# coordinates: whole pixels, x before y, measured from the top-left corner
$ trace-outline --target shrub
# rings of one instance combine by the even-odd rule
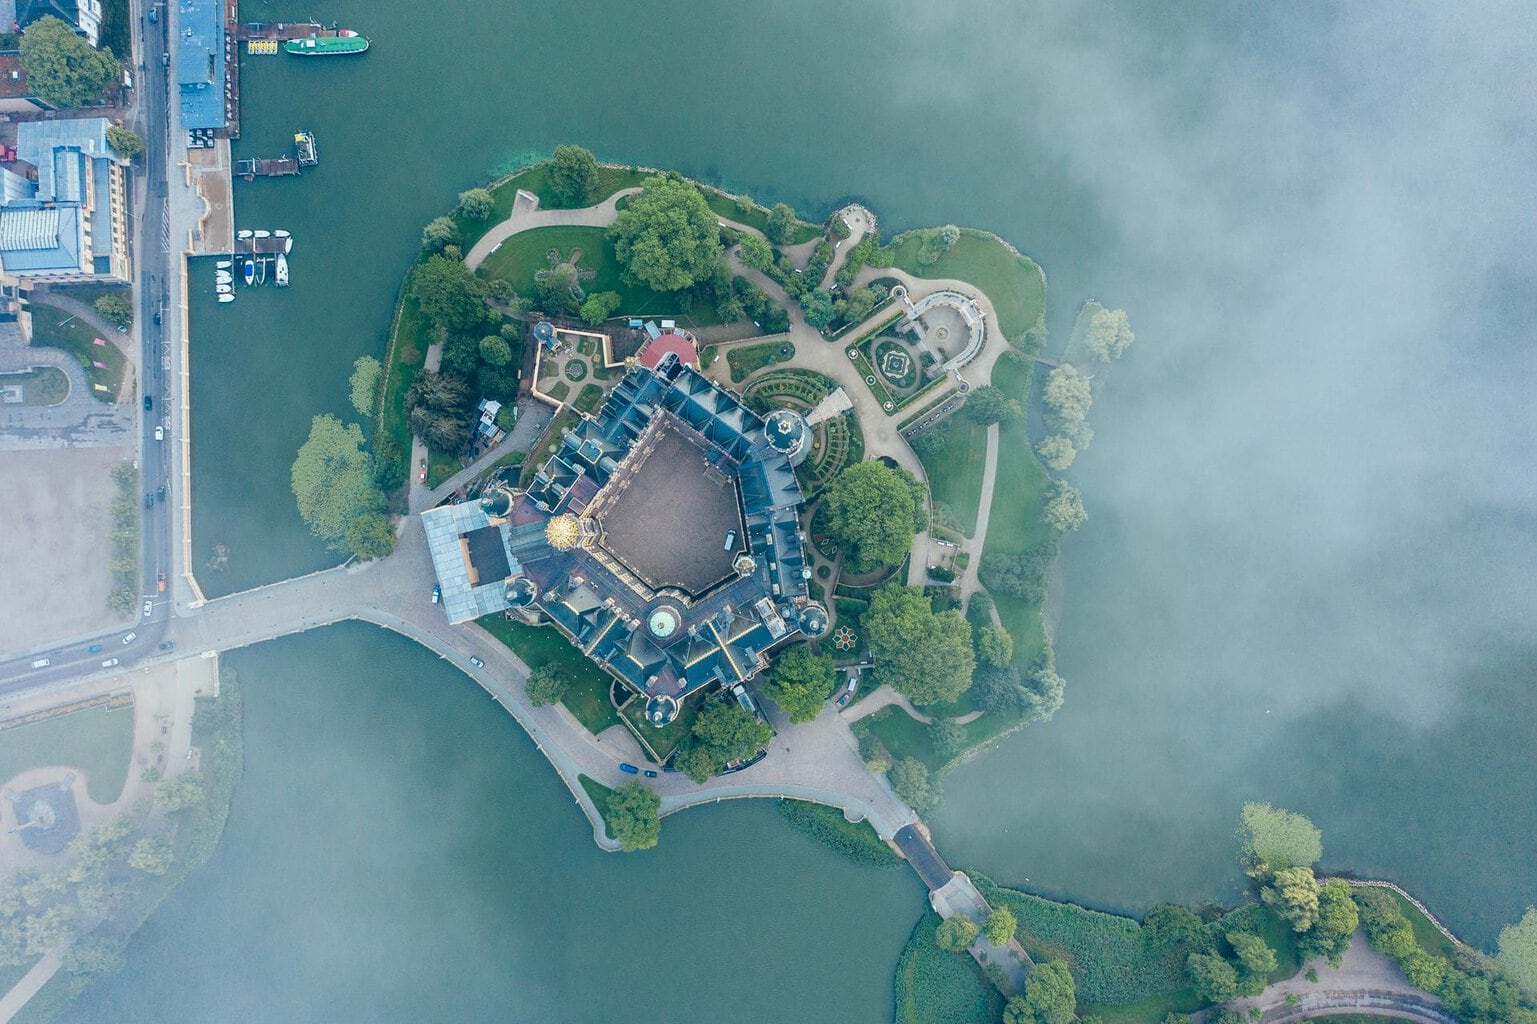
[[[877,866],[893,866],[901,863],[901,858],[884,842],[880,839],[868,822],[849,822],[840,809],[806,801],[786,799],[779,802],[779,812],[792,829],[823,843],[852,861]]]

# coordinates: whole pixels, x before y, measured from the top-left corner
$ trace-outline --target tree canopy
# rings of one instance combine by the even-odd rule
[[[610,233],[617,257],[629,277],[661,292],[679,291],[710,279],[722,257],[718,220],[695,185],[677,177],[653,176],[618,214]]]
[[[478,326],[486,319],[489,308],[487,304],[488,293],[486,285],[461,261],[450,260],[440,255],[433,255],[415,270],[413,285],[423,314],[438,326],[457,332],[467,331]]]
[[[1069,468],[1076,458],[1077,450],[1070,439],[1062,435],[1054,434],[1044,438],[1035,446],[1035,450],[1041,461],[1054,471],[1061,472]]]
[[[1013,913],[1006,906],[1000,906],[995,908],[989,913],[984,922],[984,930],[987,936],[989,943],[995,946],[1004,946],[1014,937],[1017,927],[1017,921]]]
[[[953,610],[936,613],[922,591],[893,583],[880,588],[873,595],[865,623],[878,682],[888,684],[920,706],[956,700],[970,685],[975,664],[970,623]]]
[[[594,155],[584,147],[566,144],[556,146],[551,162],[549,175],[551,188],[560,204],[567,207],[578,207],[588,205],[594,198],[598,168]]]
[[[975,942],[979,933],[979,927],[967,917],[957,915],[946,919],[936,928],[935,941],[940,948],[950,952],[963,953]]]
[[[854,571],[867,571],[882,565],[895,565],[909,554],[915,533],[926,526],[925,487],[907,471],[872,460],[858,463],[843,469],[828,488],[822,506],[829,532],[838,544],[846,548],[846,560]]]
[[[21,62],[32,90],[40,99],[58,108],[76,108],[101,97],[106,88],[115,81],[119,73],[119,65],[110,50],[96,50],[67,23],[51,15],[46,15],[26,28],[20,43]]]
[[[1088,517],[1079,491],[1066,481],[1058,480],[1052,484],[1042,511],[1042,518],[1047,525],[1057,532],[1068,532],[1076,530],[1086,522]]]
[[[382,376],[382,366],[378,360],[371,356],[365,355],[359,357],[354,363],[354,370],[349,380],[351,404],[360,415],[373,416],[377,405],[379,383]]]
[[[921,814],[939,804],[940,795],[938,784],[923,763],[911,757],[904,757],[893,764],[889,769],[888,780],[897,796]]]
[[[966,398],[964,409],[969,417],[980,424],[1009,423],[1016,422],[1022,419],[1024,414],[1023,406],[1018,399],[1012,398],[995,385],[987,384],[974,389]]]
[[[624,850],[628,852],[651,848],[657,845],[660,828],[660,798],[654,791],[636,780],[623,786],[609,799],[605,821]]]
[[[1319,886],[1310,867],[1294,866],[1275,872],[1271,883],[1260,890],[1262,901],[1287,920],[1298,933],[1307,932],[1317,922],[1319,914]]]
[[[1352,935],[1359,923],[1358,911],[1348,883],[1341,879],[1330,879],[1321,886],[1318,896],[1318,920],[1300,940],[1300,947],[1306,956],[1323,956],[1336,965],[1349,947]]]
[[[112,124],[107,127],[106,134],[109,145],[124,159],[131,160],[145,152],[145,144],[143,140],[136,132],[122,125]]]
[[[809,645],[803,644],[787,650],[774,661],[764,693],[772,700],[796,723],[811,721],[817,716],[831,695],[836,684],[836,672],[832,658],[814,653]]]
[[[1283,869],[1299,866],[1311,866],[1322,858],[1321,833],[1306,816],[1264,803],[1250,802],[1244,805],[1241,814],[1240,834],[1246,870],[1253,877],[1265,877]]]
[[[1006,1006],[1004,1017],[1006,1024],[1072,1024],[1076,1011],[1076,987],[1070,971],[1063,961],[1048,961],[1038,965],[1027,977],[1024,997],[1012,997]]]
[[[1114,310],[1100,309],[1093,314],[1082,338],[1085,344],[1101,361],[1110,362],[1120,357],[1135,340],[1125,310]]]
[[[531,704],[537,707],[553,704],[563,699],[569,689],[571,681],[563,672],[549,666],[542,666],[532,672],[525,685],[526,692]]]
[[[355,424],[344,425],[335,417],[328,414],[314,417],[309,437],[299,450],[291,470],[291,484],[300,514],[315,536],[325,539],[335,548],[345,548],[350,526],[355,519],[370,513],[384,513],[387,501],[376,485],[372,457],[365,451],[362,430]]]
[[[1233,949],[1238,962],[1238,981],[1241,994],[1252,996],[1257,995],[1264,989],[1270,973],[1276,970],[1277,962],[1275,951],[1260,937],[1248,932],[1235,931],[1226,936],[1228,943]]]
[[[1237,970],[1231,963],[1218,954],[1197,952],[1189,955],[1186,966],[1188,975],[1200,998],[1209,1003],[1218,1004],[1226,1003],[1237,997],[1239,990]]]
[[[709,703],[701,710],[692,728],[690,740],[680,754],[680,766],[695,782],[702,782],[716,774],[729,762],[750,758],[768,743],[774,734],[772,728],[734,701],[718,700]]]
[[[1071,365],[1064,363],[1048,373],[1043,392],[1043,400],[1052,414],[1064,421],[1081,421],[1085,419],[1092,405],[1093,398],[1089,380]]]
[[[489,218],[495,207],[495,201],[491,192],[484,188],[473,188],[460,193],[458,197],[458,212],[467,218],[479,221],[483,221]]]
[[[793,209],[783,202],[776,204],[769,212],[764,230],[764,233],[771,242],[782,245],[788,243],[792,236],[797,219]]]
[[[774,261],[775,255],[773,248],[764,238],[750,234],[744,234],[738,242],[738,257],[745,266],[762,271],[767,269]]]
[[[421,240],[422,249],[429,252],[442,253],[450,246],[458,247],[462,241],[462,236],[457,225],[451,217],[439,216],[428,223],[424,228]]]

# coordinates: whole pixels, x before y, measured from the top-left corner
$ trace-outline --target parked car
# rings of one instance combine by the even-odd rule
[[[105,668],[116,667],[119,663],[119,659],[115,657],[106,659],[101,662],[101,667]]]
[[[161,485],[157,490],[156,494],[157,500],[164,502],[167,493],[165,485]]]
[[[424,485],[427,480],[427,474],[428,468],[426,462],[423,462],[420,467],[418,481],[419,483]]]
[[[643,773],[646,778],[651,778],[653,779],[658,777],[658,773],[653,770],[645,770]]]
[[[170,650],[176,648],[176,642],[173,640],[162,641],[158,646],[158,650]]]
[[[164,441],[164,430],[162,426],[156,425],[154,432],[155,441]]]
[[[153,407],[153,398],[149,395],[145,395],[143,399],[143,407],[146,412],[151,411]]]
[[[102,644],[92,644],[87,649],[87,653],[99,653],[102,649]]]
[[[122,642],[125,645],[132,643],[133,641],[137,639],[137,632],[129,632],[123,637]]]
[[[152,616],[153,612],[153,599],[147,597],[143,606],[143,614],[146,618]]]
[[[32,669],[39,669],[49,667],[51,664],[51,659],[47,658],[42,658],[32,661]]]
[[[434,585],[431,597],[432,604],[437,604],[441,602],[441,585]]]
[[[478,669],[484,668],[484,662],[480,659],[478,657],[472,656],[469,660],[472,666]]]
[[[639,770],[636,766],[626,763],[620,763],[619,767],[622,772],[633,775],[639,775]]]

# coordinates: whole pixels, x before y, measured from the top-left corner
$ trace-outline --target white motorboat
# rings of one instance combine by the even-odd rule
[[[287,287],[289,283],[289,275],[288,264],[284,254],[278,254],[275,263],[275,282],[278,287]]]
[[[293,245],[293,240],[290,236],[284,239],[284,253],[290,253]]]
[[[248,229],[242,229],[237,232],[237,238],[243,240],[249,239],[253,237],[253,232]]]
[[[271,237],[271,232],[265,229],[258,229],[253,232],[253,237],[257,239],[263,239]]]
[[[280,229],[273,232],[273,237],[283,239],[283,253],[291,253],[293,242],[290,231]]]
[[[221,283],[216,285],[215,289],[217,294],[231,294],[233,291],[233,285],[226,283]]]
[[[231,293],[224,293],[217,296],[218,301],[221,303],[229,303],[234,301],[235,296]]]
[[[264,285],[266,282],[267,266],[268,261],[264,259],[257,260],[256,271],[256,285]]]
[[[233,280],[232,274],[227,271],[216,271],[216,284],[230,284]]]
[[[228,260],[221,260],[216,263],[216,270],[227,271],[232,270],[232,261]]]
[[[287,238],[291,237],[291,233],[289,231],[282,229],[278,229],[273,232],[273,237],[283,238]]]

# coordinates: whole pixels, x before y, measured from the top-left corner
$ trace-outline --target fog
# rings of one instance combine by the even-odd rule
[[[1388,729],[1407,747],[1426,742],[1439,752],[1413,771],[1453,777],[1492,753],[1524,765],[1524,752],[1438,747],[1435,737],[1468,713],[1466,677],[1501,662],[1526,676],[1500,693],[1528,721],[1533,709],[1530,639],[1534,617],[1533,357],[1533,32],[1530,7],[1441,8],[1390,4],[1245,12],[1246,23],[1195,19],[1174,29],[1100,8],[1051,9],[1018,31],[978,39],[1000,64],[1008,53],[1030,101],[1017,112],[1027,129],[1089,194],[1108,243],[1065,295],[1049,261],[1053,326],[1059,341],[1085,294],[1128,310],[1139,342],[1101,385],[1092,419],[1099,438],[1069,474],[1083,490],[1092,522],[1066,544],[1058,651],[1070,689],[1063,715],[954,776],[947,825],[972,840],[979,796],[997,797],[1000,765],[1084,791],[1105,808],[1095,838],[1127,846],[1130,820],[1201,793],[1201,830],[1223,847],[1239,799],[1280,797],[1262,782],[1274,765],[1244,767],[1260,747],[1288,759],[1334,713],[1351,726],[1313,764],[1293,766],[1295,797],[1341,825],[1342,848],[1377,851],[1375,865],[1338,859],[1335,866],[1416,873],[1353,825],[1340,779],[1363,767],[1376,784],[1390,784],[1395,769],[1367,766],[1366,732]],[[1028,797],[1020,827],[1069,818],[1042,797]],[[1445,827],[1470,828],[1513,809],[1464,805]],[[1412,777],[1400,777],[1385,797],[1399,814],[1413,810]],[[1480,856],[1512,868],[1532,852],[1484,843]],[[985,843],[994,871],[1012,868],[1009,846]],[[1505,918],[1537,891],[1500,894]],[[1192,756],[1180,765],[1150,765],[1171,746]],[[1107,878],[1103,901],[1139,903]],[[1063,760],[1081,758],[1075,769],[1104,777],[1064,779]],[[1529,825],[1535,807],[1522,795],[1513,814]]]

